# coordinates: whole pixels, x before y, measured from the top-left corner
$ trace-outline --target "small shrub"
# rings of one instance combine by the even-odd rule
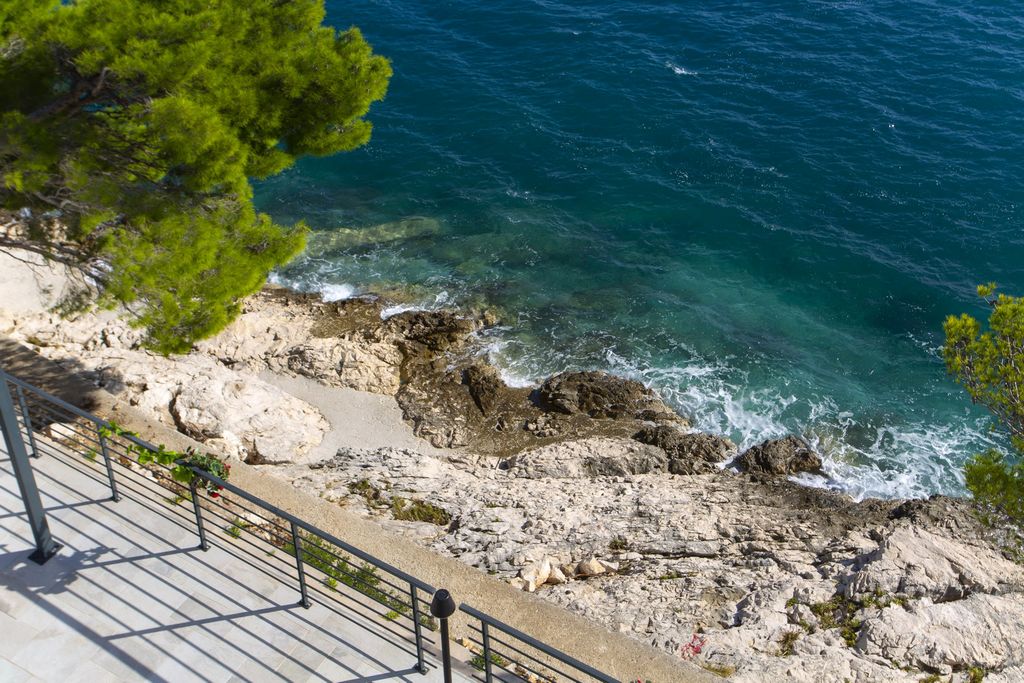
[[[787,657],[792,655],[794,651],[794,647],[802,632],[795,630],[791,630],[784,633],[780,641],[780,648],[778,654],[781,657]]]
[[[482,654],[476,653],[470,660],[469,664],[478,670],[484,671],[486,660]],[[491,664],[501,667],[507,667],[510,663],[508,661],[497,653],[491,652],[489,657]]]
[[[734,666],[726,665],[720,665],[708,662],[697,662],[701,667],[707,671],[723,678],[728,678],[736,672],[736,668]]]
[[[984,679],[986,675],[986,671],[981,667],[971,667],[967,673],[967,683],[981,683]]]
[[[851,620],[844,623],[840,628],[840,634],[847,646],[851,648],[855,646],[857,641],[862,622],[858,620]]]
[[[840,607],[840,602],[838,598],[834,597],[828,601],[814,604],[809,606],[813,614],[818,618],[822,629],[825,630],[836,628],[839,624],[836,614]]]
[[[349,485],[350,491],[361,496],[370,504],[374,504],[379,501],[380,495],[380,491],[375,487],[365,478]]]
[[[848,600],[841,596],[837,595],[828,601],[809,605],[811,611],[818,617],[820,626],[824,630],[840,628],[840,635],[849,647],[853,647],[856,643],[862,623],[852,616],[866,603]],[[876,597],[871,603],[876,605],[878,601]]]
[[[625,538],[621,536],[615,536],[611,541],[608,546],[610,551],[615,552],[619,552],[626,551],[629,547],[627,542]]]
[[[396,496],[391,500],[391,509],[393,517],[397,520],[427,522],[446,527],[451,521],[451,515],[444,510],[427,502],[415,499],[411,500]]]
[[[250,526],[250,524],[244,520],[236,518],[231,525],[225,527],[225,532],[231,537],[236,539],[240,537],[243,530]]]
[[[323,583],[331,590],[337,590],[339,584],[343,584],[372,599],[400,615],[408,614],[410,609],[404,602],[384,589],[377,588],[381,581],[377,574],[377,568],[365,563],[357,567],[352,563],[351,559],[339,553],[334,553],[326,540],[311,534],[303,534],[301,546],[303,562],[324,574]],[[293,556],[297,553],[293,544],[286,544],[284,549]]]

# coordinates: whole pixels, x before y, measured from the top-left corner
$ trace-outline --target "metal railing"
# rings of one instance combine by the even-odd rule
[[[529,680],[556,681],[618,683],[616,679],[472,607],[462,603],[458,609],[476,621],[469,626],[473,634],[469,640],[478,648],[472,664],[480,673],[475,677],[484,682]]]
[[[416,670],[425,673],[428,646],[436,645],[437,620],[431,616],[430,598],[435,592],[434,587],[241,488],[198,467],[187,465],[193,476],[187,484],[173,479],[171,466],[139,462],[138,455],[163,451],[136,435],[0,370],[0,394],[7,391],[19,414],[13,429],[21,436],[33,457],[52,456],[108,485],[112,501],[119,501],[124,493],[141,500],[165,502],[159,509],[182,525],[196,530],[201,550],[208,550],[214,537],[218,545],[262,572],[295,586],[302,606],[309,607],[314,600],[335,610],[370,612],[379,618],[379,625],[411,646]],[[616,679],[463,603],[459,609],[471,618],[470,663],[479,681],[597,681],[613,683]],[[443,662],[448,681],[450,662]]]

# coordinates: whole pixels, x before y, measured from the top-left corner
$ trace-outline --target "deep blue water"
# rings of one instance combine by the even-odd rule
[[[431,306],[483,301],[507,311],[507,326],[488,336],[492,357],[513,381],[524,382],[565,368],[603,368],[644,379],[704,428],[728,433],[745,444],[790,431],[806,432],[825,451],[833,483],[855,494],[906,495],[961,491],[960,464],[990,441],[986,418],[945,375],[938,352],[944,315],[966,311],[982,315],[973,286],[994,279],[1010,293],[1024,293],[1024,12],[1013,2],[816,2],[807,0],[696,2],[328,0],[328,23],[358,26],[395,69],[388,98],[373,108],[374,140],[363,150],[327,159],[308,159],[258,188],[258,203],[280,220],[304,219],[318,231],[363,228],[421,215],[414,231],[389,230],[390,240],[317,251],[280,272],[283,282],[335,293],[413,285],[420,304]]]

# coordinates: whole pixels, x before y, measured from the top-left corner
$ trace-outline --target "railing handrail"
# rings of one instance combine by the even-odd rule
[[[307,532],[321,537],[361,560],[374,565],[398,578],[431,594],[436,590],[433,586],[353,546],[284,510],[236,486],[197,467],[178,460],[177,464],[186,466],[196,475],[254,504],[273,515],[277,515]],[[0,377],[26,389],[82,418],[86,419],[103,428],[111,428],[111,423],[12,375],[0,368]],[[151,452],[159,452],[158,447],[137,436],[125,433],[118,435]]]
[[[482,622],[492,626],[526,644],[563,663],[571,666],[579,671],[605,683],[620,683],[617,679],[609,676],[565,653],[532,637],[525,633],[462,602],[459,609]]]

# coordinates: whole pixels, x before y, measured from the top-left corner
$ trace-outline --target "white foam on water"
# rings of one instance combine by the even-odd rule
[[[385,307],[381,312],[381,319],[385,320],[401,313],[412,311],[430,311],[439,310],[453,304],[453,297],[446,291],[442,291],[436,295],[432,301],[413,303],[403,303]]]
[[[665,66],[669,68],[677,75],[681,75],[694,76],[699,75],[698,72],[688,70],[683,67],[676,64],[670,61],[666,61]]]
[[[324,284],[319,289],[322,299],[326,302],[333,302],[348,299],[354,296],[357,290],[354,286],[347,284]]]
[[[269,283],[305,293],[319,293],[324,302],[333,302],[351,298],[357,294],[358,290],[355,286],[345,283],[333,283],[325,282],[319,277],[308,279],[299,279],[287,278],[276,272],[272,272],[267,279]]]
[[[512,360],[508,351],[510,343],[505,334],[512,328],[504,327],[498,327],[485,331],[480,337],[484,344],[483,354],[489,364],[497,368],[501,379],[507,385],[514,388],[530,388],[536,386],[539,382],[530,370],[527,362]]]
[[[858,500],[868,497],[889,498],[923,498],[935,493],[960,496],[964,492],[963,463],[971,454],[999,444],[989,430],[987,418],[965,418],[951,425],[936,425],[920,423],[869,425],[858,422],[857,416],[829,397],[807,400],[773,389],[750,390],[744,375],[720,363],[707,362],[698,358],[683,367],[647,367],[608,351],[606,369],[640,381],[658,391],[667,402],[691,420],[695,429],[731,436],[742,451],[762,441],[794,433],[805,436],[822,455],[825,477],[806,474],[793,478],[801,484],[841,491]]]

